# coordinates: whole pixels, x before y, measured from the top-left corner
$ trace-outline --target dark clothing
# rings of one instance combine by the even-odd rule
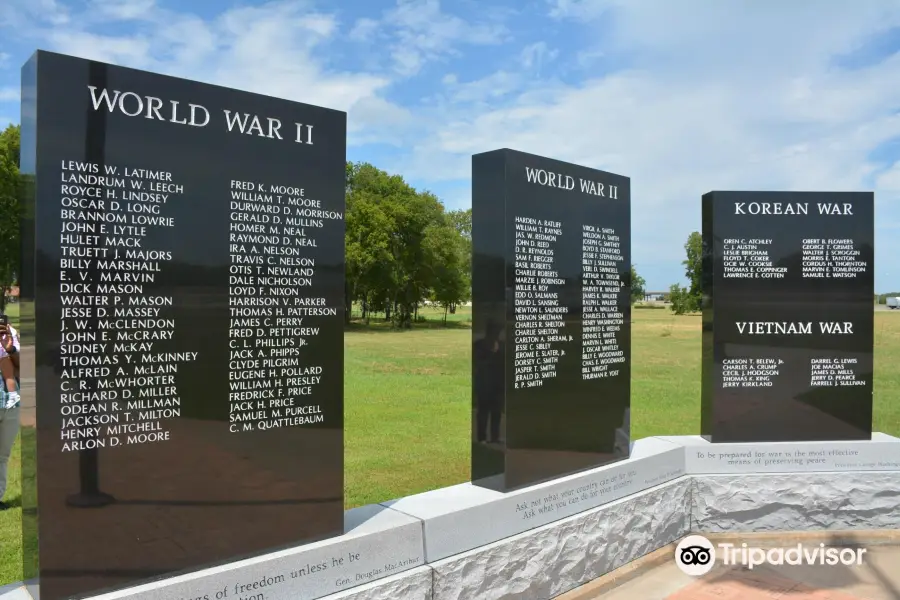
[[[500,438],[500,424],[502,415],[505,378],[504,359],[504,348],[502,343],[498,343],[498,349],[494,350],[494,340],[483,339],[478,341],[473,349],[473,357],[475,361],[475,383],[474,387],[476,404],[476,434],[479,441],[487,441],[488,425],[490,421],[490,441],[497,442]]]

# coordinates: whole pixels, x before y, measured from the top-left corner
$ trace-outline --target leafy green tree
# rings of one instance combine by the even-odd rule
[[[347,168],[345,225],[346,229],[346,257],[345,314],[349,322],[353,304],[358,301],[362,306],[364,318],[368,319],[369,311],[383,311],[390,317],[398,289],[402,280],[402,269],[398,262],[399,252],[397,234],[397,205],[402,204],[405,197],[415,196],[416,191],[399,176],[390,175],[368,163],[348,163]]]
[[[346,269],[345,306],[348,321],[354,304],[359,303],[367,320],[371,311],[384,312],[386,317],[402,328],[411,326],[421,302],[430,297],[449,309],[468,296],[469,281],[471,214],[464,211],[446,212],[440,200],[430,192],[416,190],[397,175],[391,175],[367,163],[348,163],[346,174]]]
[[[638,274],[634,265],[631,265],[630,279],[631,291],[631,304],[644,299],[645,294],[646,280]]]
[[[346,236],[346,320],[350,319],[353,300],[361,301],[363,309],[363,317],[368,321],[371,309],[384,310],[385,301],[395,286],[394,277],[396,271],[392,249],[393,221],[378,197],[367,191],[361,191],[353,197],[353,209],[347,211],[345,216]]]
[[[700,311],[702,306],[702,258],[703,254],[702,237],[700,233],[695,231],[690,234],[684,246],[686,258],[682,263],[685,268],[685,276],[691,284],[686,288],[674,283],[670,288],[671,309],[677,314],[685,314]]]
[[[411,327],[415,313],[427,287],[427,283],[422,279],[426,277],[422,244],[425,230],[432,220],[432,215],[428,214],[428,200],[423,198],[409,186],[410,193],[404,193],[381,199],[392,224],[390,249],[393,257],[391,280],[392,286],[386,299],[390,304],[390,315],[395,324],[402,327]]]
[[[447,212],[447,216],[451,224],[459,234],[459,242],[458,249],[461,254],[460,265],[460,275],[463,279],[463,289],[458,301],[451,303],[447,308],[451,314],[455,313],[457,305],[471,299],[471,278],[472,256],[472,208],[462,209]]]
[[[472,208],[467,209],[461,209],[447,212],[447,216],[451,224],[459,233],[464,238],[471,240],[472,228]]]
[[[20,200],[21,182],[19,174],[20,142],[20,129],[18,125],[11,125],[0,133],[0,311],[5,307],[6,290],[15,283],[20,263],[20,238],[19,233],[21,210]]]
[[[432,225],[427,228],[424,243],[426,259],[430,271],[429,280],[431,291],[431,299],[444,309],[443,321],[446,325],[448,313],[469,296],[470,280],[468,266],[468,257],[466,256],[467,240],[460,236],[456,228],[449,223]]]
[[[696,312],[701,309],[699,303],[695,297],[691,295],[689,288],[683,287],[677,284],[673,284],[670,288],[668,296],[671,304],[671,309],[675,314],[680,315]]]
[[[685,275],[690,283],[689,290],[690,295],[697,298],[698,307],[702,296],[702,257],[703,251],[701,234],[695,231],[690,234],[684,246],[686,254],[686,259],[682,263],[685,268]]]

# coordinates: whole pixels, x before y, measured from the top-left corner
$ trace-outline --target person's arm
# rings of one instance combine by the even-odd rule
[[[9,327],[13,340],[13,344],[15,349],[14,353],[10,355],[13,363],[16,370],[16,377],[19,378],[20,360],[20,353],[21,347],[19,335],[17,330],[11,326]]]
[[[11,360],[15,369],[19,370],[19,354],[20,346],[17,331],[11,326],[7,325],[6,331],[2,338],[3,348]]]

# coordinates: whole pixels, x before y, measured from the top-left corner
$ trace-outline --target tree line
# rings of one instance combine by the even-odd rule
[[[356,306],[367,322],[376,312],[399,327],[410,327],[417,317],[418,309],[426,300],[444,309],[444,318],[471,299],[472,209],[446,210],[439,198],[431,192],[417,190],[398,175],[391,175],[370,164],[347,162],[345,192],[346,261],[345,318],[349,322]],[[0,312],[5,306],[7,289],[16,284],[20,258],[20,231],[22,181],[19,175],[20,145],[20,126],[10,125],[0,133],[0,292]],[[689,235],[684,245],[686,258],[682,262],[689,285],[672,284],[666,296],[674,313],[679,314],[698,312],[702,307],[702,235],[695,231]],[[630,279],[632,304],[644,298],[645,281],[631,264]],[[875,303],[885,304],[887,297],[900,297],[899,291],[874,296]]]
[[[345,313],[349,322],[352,306],[360,306],[364,320],[374,312],[382,313],[400,327],[409,327],[414,320],[419,306],[426,300],[444,308],[444,318],[460,304],[471,299],[472,209],[446,211],[437,197],[430,192],[414,190],[400,175],[391,175],[367,163],[348,163],[346,198],[346,262]],[[629,280],[632,303],[643,298],[645,282],[631,265]]]
[[[445,315],[471,298],[471,209],[446,211],[439,198],[430,192],[416,190],[399,175],[391,175],[367,163],[348,163],[346,173],[346,208],[345,217],[346,239],[345,317],[349,323],[353,306],[359,305],[366,321],[372,313],[379,312],[400,327],[410,327],[422,302],[429,300],[442,307]]]

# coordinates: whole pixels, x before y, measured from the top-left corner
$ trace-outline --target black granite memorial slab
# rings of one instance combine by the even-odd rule
[[[504,492],[618,460],[629,456],[631,311],[630,294],[630,180],[626,177],[503,148],[473,156],[472,170],[473,238],[473,418],[472,483]]]
[[[873,398],[874,194],[867,192],[713,192],[702,196],[703,259],[702,435],[711,442],[750,442],[854,440],[871,439]]]
[[[36,459],[36,479],[24,481],[25,512],[38,518],[26,521],[25,578],[38,580],[41,600],[83,596],[343,534],[343,352],[345,113],[205,84],[38,51],[22,69],[22,170],[29,182],[23,237],[28,240],[22,272],[25,306],[34,306],[36,333],[36,435],[24,428],[25,455]],[[234,588],[229,598],[256,594]]]

